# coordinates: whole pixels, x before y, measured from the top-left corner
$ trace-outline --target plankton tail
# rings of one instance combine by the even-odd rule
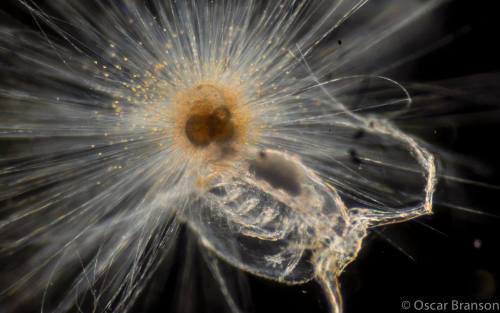
[[[329,311],[332,313],[343,313],[343,304],[342,297],[340,291],[340,286],[337,274],[331,271],[326,271],[322,273],[318,273],[317,280],[319,282],[323,289],[327,300],[329,305]]]

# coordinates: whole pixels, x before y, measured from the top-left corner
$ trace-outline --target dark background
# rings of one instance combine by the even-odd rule
[[[358,259],[347,268],[341,279],[345,308],[348,313],[367,312],[404,312],[400,305],[403,300],[422,300],[432,302],[445,302],[449,300],[500,302],[500,257],[499,253],[500,219],[489,215],[468,213],[441,205],[436,205],[434,216],[421,218],[419,223],[411,222],[387,227],[381,231],[391,242],[375,234],[371,235],[366,242]],[[428,81],[441,80],[487,72],[500,72],[500,21],[498,0],[456,0],[445,6],[442,16],[445,33],[454,33],[468,25],[469,31],[461,35],[452,42],[416,60],[412,79],[416,81]],[[450,116],[448,125],[452,126],[442,130],[438,127],[430,129],[437,136],[431,136],[424,131],[422,136],[427,140],[451,150],[471,157],[485,165],[483,172],[463,171],[458,174],[464,177],[500,186],[499,158],[500,132],[500,115],[498,111],[471,103],[468,109],[471,117],[464,122],[462,117]],[[256,312],[327,312],[327,306],[318,285],[314,282],[301,286],[285,286],[247,275],[252,300],[247,309]],[[187,250],[181,247],[177,251],[176,262],[173,266],[173,274],[160,279],[156,287],[155,298],[146,301],[152,303],[151,312],[169,312],[176,307],[183,311],[190,307],[197,312],[214,312],[222,307],[208,303],[206,296],[221,296],[198,290],[205,287],[203,283],[197,284],[197,279],[203,279],[203,269],[194,274],[194,285],[186,287],[189,292],[182,295],[171,292],[179,283],[179,274],[186,258]],[[483,187],[452,185],[444,183],[438,186],[438,195],[474,209],[500,216],[500,191]],[[32,26],[29,15],[12,5],[13,1],[1,1],[0,9]],[[188,302],[195,301],[198,305],[173,304],[180,296],[180,301]],[[183,233],[184,242],[190,236]]]

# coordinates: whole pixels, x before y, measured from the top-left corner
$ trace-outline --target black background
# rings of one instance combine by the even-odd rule
[[[367,312],[405,312],[401,307],[402,300],[413,301],[419,299],[430,302],[445,302],[449,300],[500,302],[500,257],[498,251],[500,247],[500,218],[463,212],[436,204],[434,217],[424,217],[420,221],[443,233],[435,231],[418,223],[406,223],[385,228],[382,233],[412,257],[410,258],[380,236],[372,235],[366,242],[358,259],[348,267],[341,279],[345,308],[348,313]],[[500,21],[498,0],[455,0],[446,6],[446,12],[442,15],[445,33],[453,33],[465,26],[470,25],[470,31],[456,38],[453,42],[416,60],[417,69],[412,78],[416,81],[433,81],[487,72],[500,72]],[[468,123],[453,123],[454,116],[450,116],[450,121],[453,126],[454,138],[449,138],[449,132],[433,137],[426,138],[454,151],[470,156],[484,164],[489,170],[479,176],[472,173],[463,173],[468,177],[500,186],[499,158],[500,132],[500,112],[494,110],[477,115]],[[285,286],[262,279],[248,276],[252,300],[249,310],[256,312],[327,312],[327,306],[320,289],[314,282],[301,286]],[[175,297],[181,296],[180,302],[199,301],[195,311],[200,312],[218,310],[211,306],[204,306],[199,292],[180,295],[171,292],[178,282],[174,275],[164,279],[150,312],[168,312],[172,310]],[[457,194],[458,199],[478,210],[500,215],[500,191],[464,185],[463,193]],[[29,15],[12,5],[13,1],[2,1],[0,8],[10,15],[31,25]],[[180,247],[174,270],[181,267],[186,251]],[[446,184],[438,186],[438,192],[446,193]],[[192,289],[203,288],[202,284],[196,285],[196,276]],[[474,240],[481,240],[481,247],[474,247]],[[476,109],[471,105],[470,112],[475,113]],[[191,305],[180,305],[187,309]]]

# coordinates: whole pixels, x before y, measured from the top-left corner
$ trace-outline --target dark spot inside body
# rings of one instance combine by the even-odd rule
[[[205,147],[213,142],[222,143],[230,141],[234,136],[234,126],[230,119],[231,119],[230,111],[225,107],[218,107],[208,114],[192,114],[187,121],[185,127],[185,132],[188,139],[193,145],[200,147]]]
[[[344,219],[339,216],[338,216],[335,223],[333,223],[333,228],[336,234],[340,236],[345,232],[346,223]]]
[[[349,153],[351,160],[353,163],[358,165],[362,163],[361,159],[359,157],[357,152],[355,151],[357,150],[352,149],[348,151],[350,152]]]
[[[354,134],[353,138],[356,139],[360,139],[364,137],[365,133],[365,131],[361,129],[359,130]]]
[[[209,132],[211,137],[215,142],[222,143],[229,141],[234,135],[234,127],[233,123],[228,120],[225,121],[221,120],[217,117],[212,115],[209,122]]]
[[[342,45],[342,40],[338,40],[338,45]]]
[[[265,156],[258,160],[251,162],[250,167],[250,171],[257,179],[266,181],[268,183],[274,188],[282,190],[293,196],[298,196],[301,192],[301,185],[300,178],[297,167],[291,162],[280,156],[271,154],[265,154]]]
[[[195,145],[200,147],[204,147],[210,144],[212,140],[208,126],[210,122],[208,116],[195,114],[197,115],[193,115],[187,120],[185,128],[186,135],[191,143]]]
[[[263,159],[264,158],[266,158],[266,152],[264,150],[260,150],[262,151],[259,151],[259,157]]]

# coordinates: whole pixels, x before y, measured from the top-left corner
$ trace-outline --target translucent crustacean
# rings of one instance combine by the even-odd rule
[[[356,257],[369,228],[381,225],[400,222],[432,213],[432,197],[435,181],[435,168],[433,156],[410,138],[391,126],[387,121],[365,120],[352,115],[352,122],[365,123],[371,131],[401,141],[423,169],[422,174],[425,179],[422,202],[404,209],[348,207],[332,185],[328,184],[301,162],[297,156],[271,149],[248,149],[245,153],[245,158],[226,174],[212,177],[212,183],[200,199],[201,205],[188,209],[186,214],[189,225],[201,236],[203,244],[229,263],[253,274],[290,284],[303,283],[315,278],[323,285],[333,312],[340,312],[342,307],[337,278],[346,266]]]

